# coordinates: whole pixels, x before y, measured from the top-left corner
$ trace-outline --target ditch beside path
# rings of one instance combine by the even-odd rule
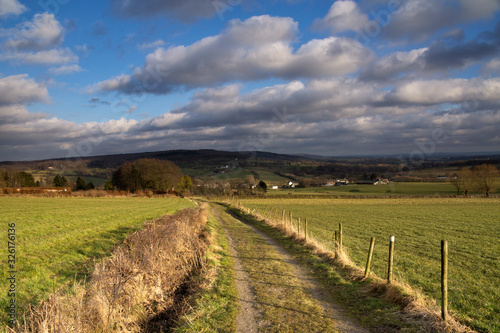
[[[231,254],[234,258],[235,282],[238,293],[239,310],[237,320],[237,332],[342,332],[365,333],[369,331],[350,320],[340,306],[334,303],[327,297],[327,293],[321,285],[316,282],[312,274],[274,240],[245,221],[235,217],[226,211],[224,207],[213,204],[212,209],[213,214],[222,225],[229,240]]]

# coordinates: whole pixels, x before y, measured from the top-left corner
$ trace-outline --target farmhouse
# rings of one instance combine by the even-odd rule
[[[347,185],[349,184],[349,180],[347,179],[336,179],[335,184],[335,186],[342,186]]]

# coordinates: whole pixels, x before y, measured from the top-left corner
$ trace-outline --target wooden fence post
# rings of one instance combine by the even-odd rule
[[[292,213],[290,210],[289,216],[290,220],[289,224],[291,229],[292,229],[292,224],[293,220],[292,217]]]
[[[342,237],[343,232],[342,223],[339,223],[339,230],[338,237],[339,249],[342,250],[342,239],[343,235]]]
[[[307,217],[305,220],[305,240],[307,243],[308,232],[308,228]]]
[[[446,240],[441,240],[441,278],[442,300],[442,319],[446,321],[448,316],[448,309],[447,311],[448,305],[448,244]]]
[[[390,238],[389,251],[388,273],[387,276],[387,283],[390,284],[392,280],[393,266],[394,248],[395,236],[391,236]]]
[[[369,276],[370,269],[372,258],[374,247],[375,239],[373,236],[371,239],[368,256],[365,271],[364,276],[367,277]]]
[[[299,237],[300,235],[300,216],[297,220],[297,233]]]
[[[285,216],[285,209],[283,209],[282,214],[282,224],[285,225],[286,225]]]
[[[335,230],[334,237],[334,250],[335,258],[337,257],[338,249],[338,230]]]

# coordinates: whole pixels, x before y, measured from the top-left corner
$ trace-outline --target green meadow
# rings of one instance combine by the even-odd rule
[[[272,190],[268,190],[268,195],[291,195],[295,194],[306,195],[327,195],[360,196],[364,195],[373,196],[377,196],[426,195],[449,195],[456,194],[456,189],[450,182],[438,182],[434,183],[424,182],[399,182],[397,183],[391,183],[384,185],[366,185],[350,184],[346,186],[329,186],[305,188],[299,188]]]
[[[170,214],[182,208],[196,206],[187,199],[175,198],[38,198],[20,197],[0,197],[1,214],[0,218],[4,242],[0,249],[0,256],[2,260],[0,305],[2,309],[2,321],[6,322],[6,312],[10,299],[7,295],[9,266],[7,266],[8,252],[7,239],[9,224],[15,223],[15,255],[17,315],[18,320],[22,318],[22,313],[28,303],[37,304],[55,290],[76,280],[82,281],[92,270],[95,260],[110,254],[116,244],[120,244],[129,235],[142,227],[144,221],[159,217],[164,214]]]
[[[330,199],[317,197],[309,199],[284,198],[247,199],[241,200],[243,206],[275,218],[281,217],[283,209],[292,213],[295,226],[299,217],[302,222],[307,218],[309,234],[333,250],[333,235],[339,224],[343,223],[343,244],[351,259],[359,266],[364,268],[371,236],[376,238],[372,270],[377,276],[386,277],[389,237],[395,235],[394,278],[408,284],[439,303],[440,297],[440,241],[445,238],[449,244],[449,293],[451,313],[464,323],[481,332],[500,332],[500,259],[500,198],[391,198],[367,199]]]

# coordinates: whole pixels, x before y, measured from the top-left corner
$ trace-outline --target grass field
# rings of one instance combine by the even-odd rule
[[[143,221],[172,213],[180,208],[195,206],[189,200],[176,198],[46,198],[0,197],[1,214],[0,219],[3,229],[4,245],[0,249],[0,256],[3,262],[3,268],[0,274],[0,288],[4,291],[8,290],[7,271],[7,242],[8,224],[15,223],[16,243],[16,293],[18,312],[17,318],[21,319],[22,310],[29,303],[36,303],[45,298],[55,289],[75,279],[82,279],[93,267],[93,260],[108,255],[116,244],[121,243],[127,236],[141,227]],[[0,299],[2,322],[6,319],[4,311],[8,305],[7,292],[1,292]]]
[[[293,213],[294,218],[308,219],[310,235],[333,248],[333,232],[338,229],[338,223],[343,223],[344,244],[350,256],[358,266],[364,267],[371,237],[376,237],[376,243],[372,271],[384,278],[386,274],[389,237],[393,234],[396,238],[394,275],[396,279],[407,283],[434,299],[440,300],[440,240],[445,239],[449,241],[450,261],[450,279],[449,283],[451,308],[451,312],[464,323],[481,332],[500,332],[500,263],[499,259],[500,249],[500,198],[485,199],[479,198],[468,199],[462,198],[426,198],[410,199],[398,198],[364,199],[277,199],[242,199],[243,206],[253,209],[258,209],[262,213],[271,208],[285,209]]]
[[[379,196],[388,196],[392,195],[396,196],[407,195],[449,195],[456,194],[456,189],[450,182],[440,182],[434,183],[424,182],[418,183],[420,182],[400,182],[398,183],[392,183],[385,185],[356,185],[356,184],[344,186],[321,187],[307,188],[298,188],[278,190],[269,190],[268,195],[291,195],[295,194],[306,195],[341,195],[358,196],[362,195]],[[500,186],[497,186],[498,190],[492,193],[500,194]]]

